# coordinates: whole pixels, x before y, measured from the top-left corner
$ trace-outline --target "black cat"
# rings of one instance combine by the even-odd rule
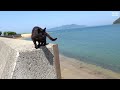
[[[37,26],[35,26],[32,30],[31,38],[34,44],[36,49],[40,47],[40,46],[44,46],[47,45],[46,41],[46,37],[47,37],[52,41],[58,40],[56,39],[58,38],[53,38],[46,32],[46,28],[43,29]],[[38,41],[38,45],[37,46],[36,41]]]

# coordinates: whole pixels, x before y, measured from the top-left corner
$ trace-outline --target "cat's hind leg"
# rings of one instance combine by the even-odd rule
[[[42,45],[45,46],[46,44],[46,39],[43,43],[42,41]]]

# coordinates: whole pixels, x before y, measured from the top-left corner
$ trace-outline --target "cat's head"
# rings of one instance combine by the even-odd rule
[[[40,30],[40,32],[43,36],[44,35],[46,31],[46,26],[45,28]]]

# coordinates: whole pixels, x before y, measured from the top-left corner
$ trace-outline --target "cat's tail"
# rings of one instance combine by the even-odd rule
[[[54,41],[58,39],[56,38],[52,38],[47,32],[46,35],[51,41]]]
[[[51,40],[54,41],[58,39],[56,38],[54,39]]]

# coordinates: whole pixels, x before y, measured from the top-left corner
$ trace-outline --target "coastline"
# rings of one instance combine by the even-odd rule
[[[102,68],[102,67],[90,64],[88,64],[79,60],[75,60],[77,59],[67,57],[61,54],[58,56],[60,56],[60,60],[61,70],[62,78],[65,79],[120,79],[120,73],[117,73],[107,69]]]
[[[31,37],[31,34],[21,34],[22,38],[27,38]]]
[[[67,57],[61,54],[59,55],[60,59],[60,63],[61,71],[62,79],[120,79],[120,73],[117,73],[107,69],[102,68],[99,66],[94,65],[85,63],[79,60],[77,60],[73,58]],[[20,38],[16,38],[19,39],[30,38],[31,34],[23,34],[21,35],[22,37]]]
[[[31,34],[21,34],[22,37],[18,38],[14,38],[17,39],[21,39],[30,38],[31,36]]]

